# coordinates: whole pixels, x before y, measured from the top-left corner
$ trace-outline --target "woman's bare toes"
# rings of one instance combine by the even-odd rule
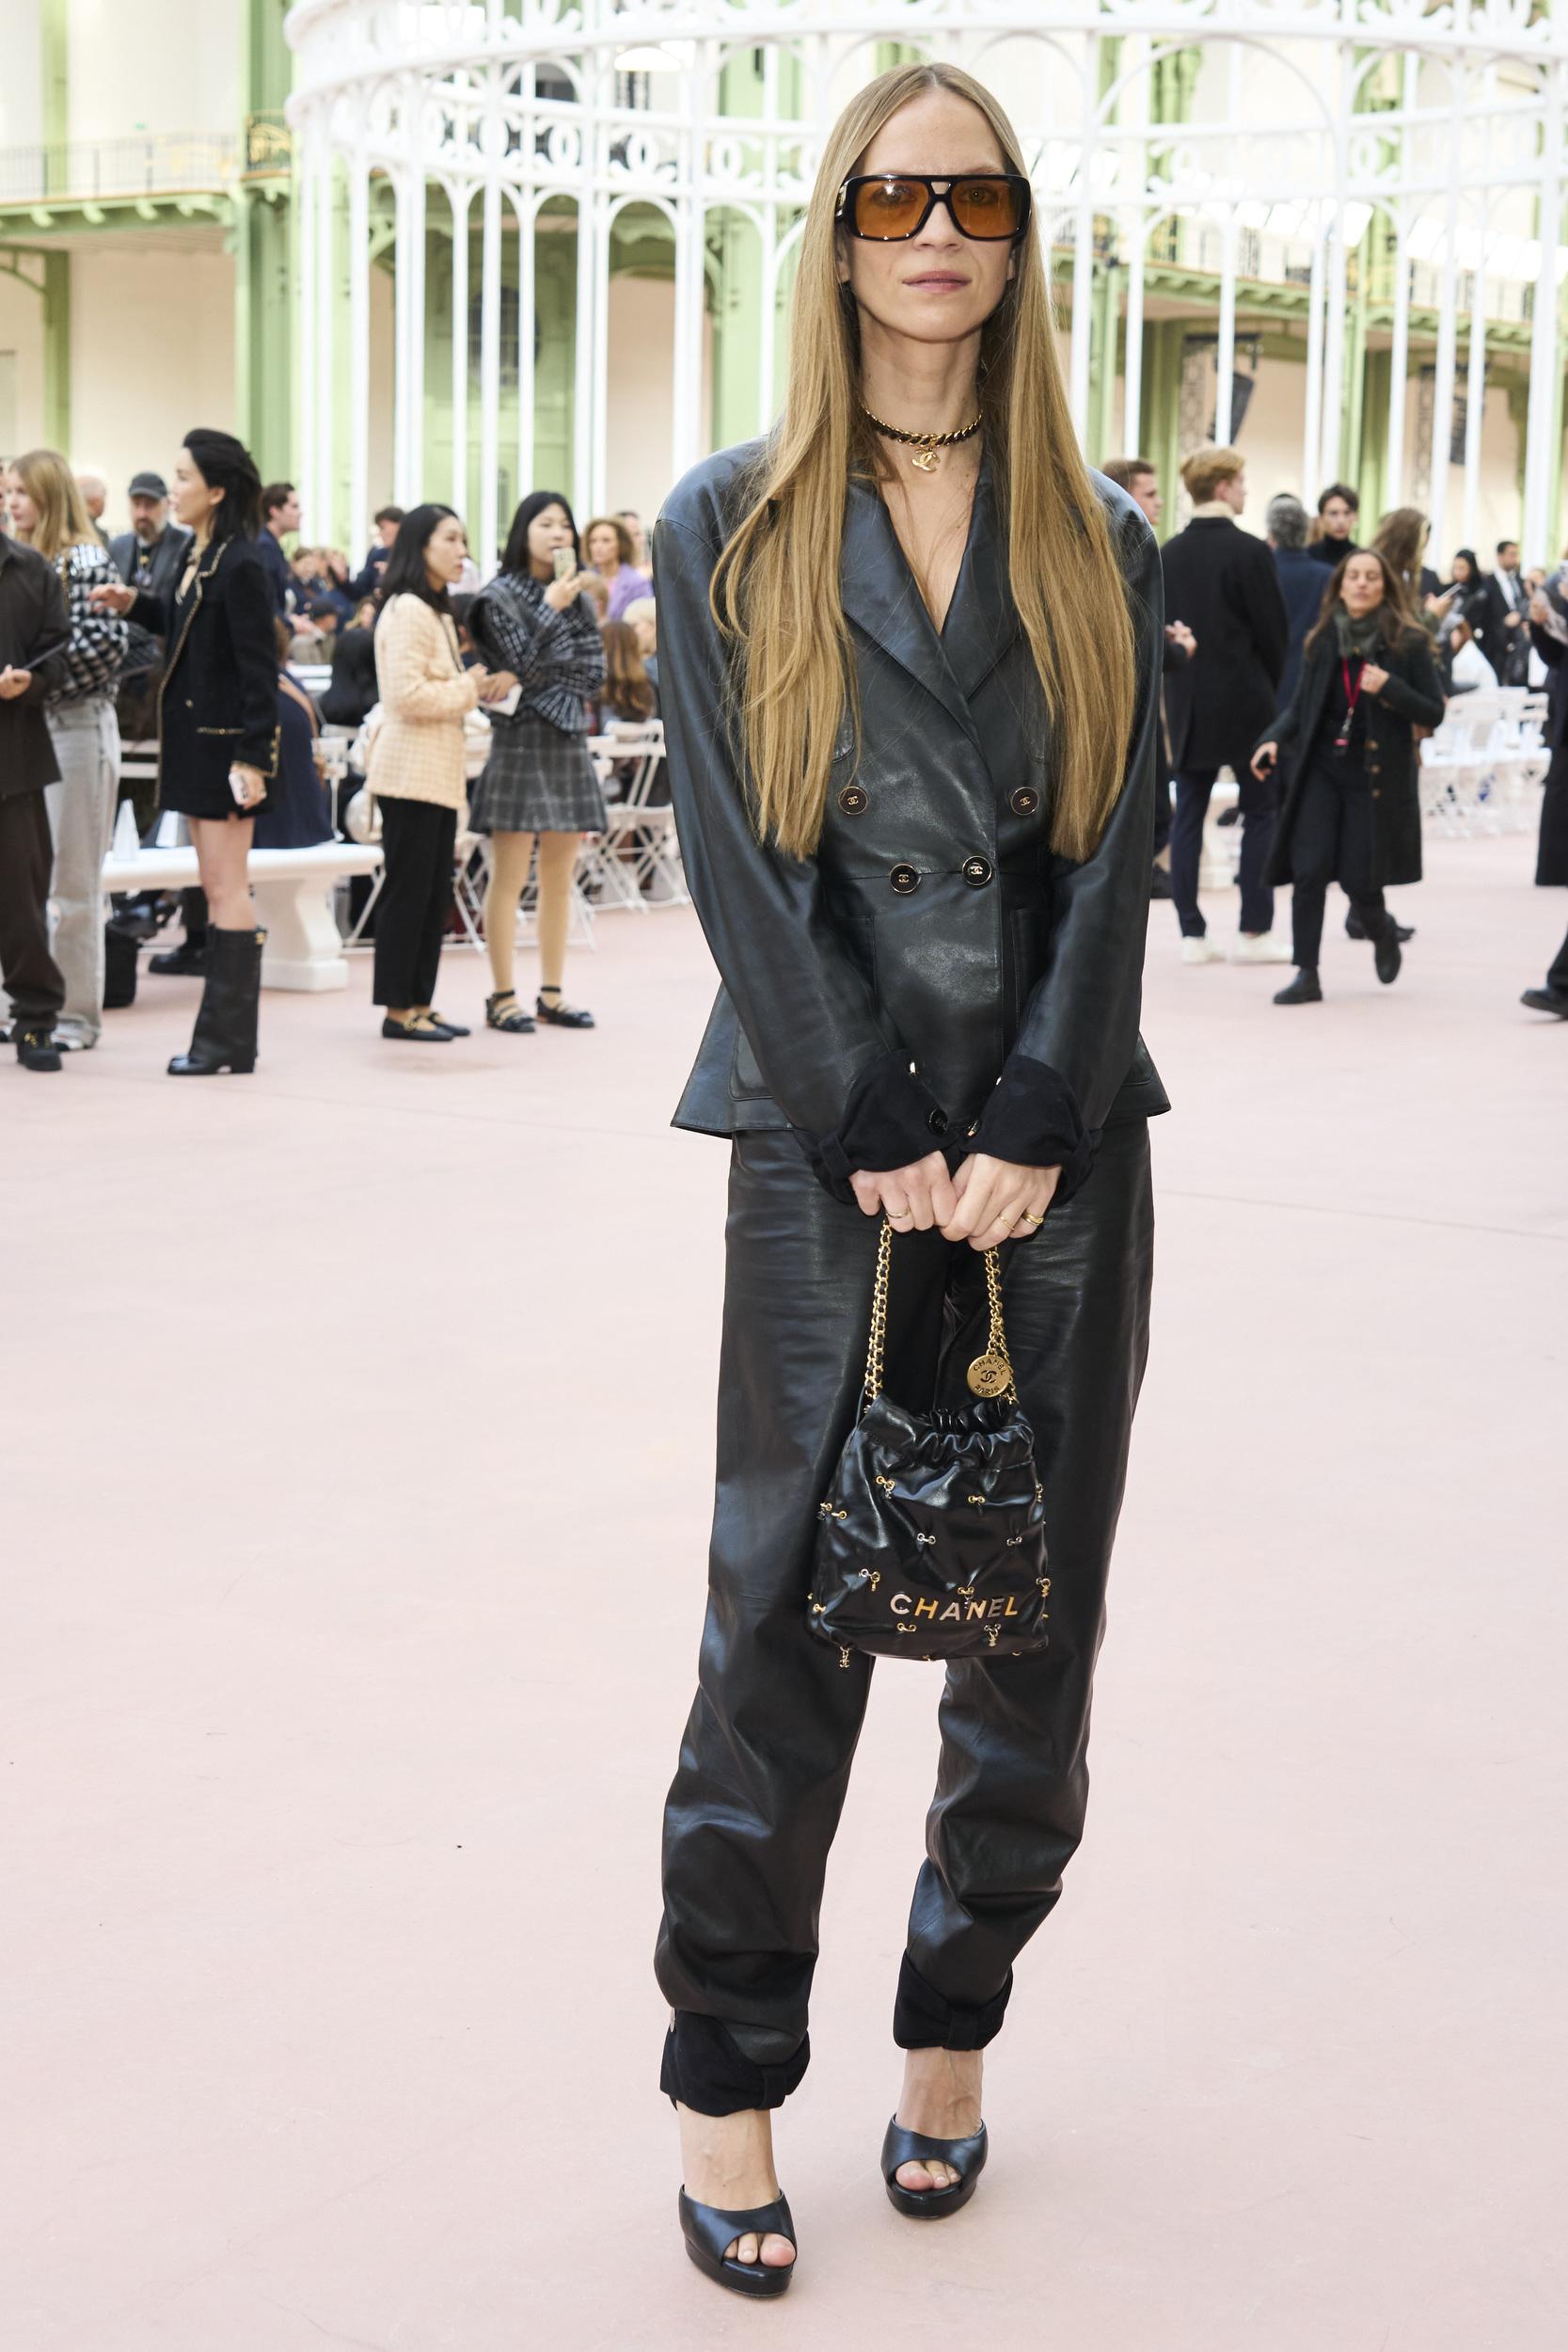
[[[898,2168],[895,2178],[900,2186],[916,2193],[923,2193],[945,2188],[959,2177],[955,2169],[941,2161],[911,2161]]]
[[[768,2233],[762,2241],[761,2259],[764,2265],[778,2267],[788,2266],[795,2259],[795,2249],[787,2239],[775,2233]]]
[[[743,2264],[754,2264],[758,2259],[758,2242],[755,2233],[747,2233],[731,2243],[726,2249],[726,2259],[737,2261]]]

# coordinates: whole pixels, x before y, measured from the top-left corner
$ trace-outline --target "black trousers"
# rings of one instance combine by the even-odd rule
[[[694,1702],[665,1814],[664,1918],[655,1961],[659,1985],[677,2016],[665,2051],[664,2089],[708,2114],[778,2104],[802,2074],[823,1880],[869,1692],[872,1660],[816,1642],[805,1624],[818,1505],[859,1406],[879,1226],[820,1189],[788,1133],[742,1134],[733,1143],[710,1592]],[[1003,1247],[1006,1330],[1044,1484],[1051,1565],[1050,1648],[1027,1659],[951,1664],[940,1710],[941,1761],[913,1897],[894,2028],[904,2046],[980,2047],[1001,2026],[1015,1958],[1053,1906],[1084,1827],[1090,1694],[1133,1412],[1147,1353],[1153,1229],[1147,1121],[1109,1129],[1083,1191],[1027,1241]],[[890,1283],[888,1389],[907,1406],[970,1403],[964,1374],[988,1327],[982,1257],[934,1233],[895,1239]]]
[[[1272,930],[1275,896],[1262,878],[1273,843],[1279,804],[1277,778],[1259,779],[1244,766],[1238,771],[1240,820],[1243,830],[1240,879],[1240,931],[1260,935]],[[1176,803],[1171,824],[1170,888],[1183,936],[1203,937],[1207,925],[1197,904],[1203,831],[1217,768],[1193,769],[1176,775]]]
[[[1568,884],[1568,746],[1554,747],[1544,785],[1538,837],[1538,856],[1535,882],[1543,887]]]
[[[456,811],[423,801],[388,798],[377,802],[382,819],[386,877],[376,906],[373,1003],[401,1009],[428,1005],[434,1001],[441,949],[452,898]]]
[[[65,984],[48,946],[47,904],[54,853],[44,792],[40,787],[0,797],[0,974],[19,1022],[26,1025],[52,1025],[65,1003]]]
[[[1370,799],[1364,775],[1352,771],[1344,775],[1315,761],[1306,778],[1291,840],[1293,955],[1298,967],[1314,969],[1318,966],[1328,883],[1337,879],[1354,907],[1369,940],[1379,940],[1390,920],[1382,891],[1370,883],[1371,825]]]

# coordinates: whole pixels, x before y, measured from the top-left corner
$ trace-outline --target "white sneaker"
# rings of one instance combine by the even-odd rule
[[[1196,965],[1226,961],[1224,948],[1211,937],[1204,935],[1196,937],[1184,936],[1181,942],[1181,960],[1184,964]]]
[[[1293,952],[1291,943],[1273,932],[1255,936],[1240,934],[1231,951],[1230,961],[1243,963],[1289,963],[1293,961]]]

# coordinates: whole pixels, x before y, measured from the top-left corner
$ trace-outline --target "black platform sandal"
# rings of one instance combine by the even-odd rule
[[[757,2297],[778,2297],[787,2291],[797,2265],[765,2265],[760,2260],[747,2265],[726,2255],[726,2249],[740,2236],[753,2232],[760,2239],[767,2234],[779,2234],[799,2249],[787,2200],[782,2195],[770,2205],[745,2211],[727,2211],[698,2203],[688,2197],[683,2187],[679,2194],[678,2212],[688,2254],[699,2269],[719,2284],[742,2295]]]
[[[912,2218],[938,2218],[959,2210],[972,2197],[988,2156],[988,2137],[984,2122],[974,2136],[950,2140],[929,2137],[899,2126],[895,2117],[889,2123],[881,2153],[881,2168],[890,2201],[898,2212]],[[900,2167],[911,2162],[927,2163],[938,2160],[958,2170],[959,2180],[946,2188],[917,2191],[904,2188],[895,2178]]]
[[[488,1027],[509,1034],[533,1033],[535,1026],[535,1020],[524,1010],[512,991],[495,993],[486,998],[485,1021]]]

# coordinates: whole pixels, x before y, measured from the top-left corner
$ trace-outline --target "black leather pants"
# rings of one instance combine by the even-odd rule
[[[858,1409],[879,1226],[821,1190],[787,1133],[753,1133],[733,1142],[710,1596],[695,1697],[667,1806],[658,1981],[676,2016],[665,2053],[664,2089],[708,2114],[778,2104],[802,2074],[824,1873],[868,1695],[872,1661],[816,1643],[804,1626],[818,1504]],[[894,2037],[906,2046],[980,2047],[1000,2026],[1014,1959],[1053,1907],[1084,1826],[1091,1687],[1132,1422],[1147,1352],[1153,1227],[1146,1121],[1107,1129],[1094,1173],[1076,1199],[1003,1255],[1006,1327],[1021,1394],[1035,1431],[1051,1551],[1050,1648],[1025,1660],[952,1664],[940,1711],[942,1760],[911,1911]],[[894,1242],[886,1385],[908,1406],[971,1402],[963,1376],[988,1328],[982,1258],[932,1233]]]

